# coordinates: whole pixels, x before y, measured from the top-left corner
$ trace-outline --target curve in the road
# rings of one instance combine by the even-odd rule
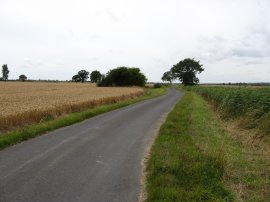
[[[19,144],[4,150],[0,152],[0,202],[19,201],[25,201],[29,202],[34,201],[73,201],[91,201],[95,202],[132,201],[137,201],[141,188],[140,182],[141,168],[140,163],[144,155],[146,149],[154,136],[154,131],[160,127],[162,117],[167,114],[181,97],[181,93],[174,89],[170,89],[166,95],[139,103],[103,114],[74,125],[66,127]]]

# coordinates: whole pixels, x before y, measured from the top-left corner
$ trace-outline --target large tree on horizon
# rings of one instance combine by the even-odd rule
[[[173,78],[178,79],[185,85],[194,85],[199,83],[199,79],[196,76],[196,74],[200,74],[200,73],[205,70],[201,67],[204,65],[200,64],[200,61],[197,61],[194,59],[187,58],[183,60],[176,64],[171,68],[171,73],[172,71]]]

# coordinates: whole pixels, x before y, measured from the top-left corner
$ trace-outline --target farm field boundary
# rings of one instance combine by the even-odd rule
[[[261,136],[266,136],[266,137],[270,135],[270,88],[264,87],[259,88],[249,87],[213,87],[195,86],[186,88],[191,91],[198,93],[200,95],[211,104],[214,108],[221,116],[225,120],[230,120],[237,121],[240,128],[247,129],[253,129],[257,130],[257,135],[263,137]]]
[[[101,105],[114,103],[123,100],[137,97],[144,94],[144,90],[142,88],[132,87],[119,87],[115,88],[107,87],[100,88],[96,87],[92,84],[86,83],[70,83],[66,82],[60,83],[32,82],[0,82],[0,94],[1,98],[0,105],[1,110],[0,113],[0,133],[7,132],[11,130],[35,123],[39,123],[54,119],[60,116],[64,116],[70,113],[78,112]]]
[[[45,120],[40,123],[34,124],[17,129],[4,133],[0,135],[0,149],[3,149],[7,147],[26,140],[45,133],[65,126],[71,125],[100,114],[123,107],[145,100],[160,96],[166,93],[166,88],[160,88],[156,89],[147,89],[143,95],[139,96],[138,94],[135,99],[135,95],[127,97],[124,97],[122,99],[116,98],[111,99],[107,102],[103,102],[102,105],[91,108],[81,112],[77,112],[73,113],[60,117],[50,120]],[[122,100],[125,98],[127,100]]]
[[[223,126],[228,130],[230,134],[237,138],[237,140],[244,145],[248,144],[258,151],[270,161],[270,89],[269,87],[228,87],[218,86],[220,87],[213,86],[209,87],[203,86],[195,86],[193,87],[186,87],[185,89],[195,92],[202,96],[211,106],[216,113],[217,117],[221,118]]]
[[[146,170],[147,174],[147,180],[146,185],[147,197],[146,201],[240,201],[267,201],[270,197],[270,167],[269,162],[256,152],[248,145],[242,145],[222,127],[222,122],[217,117],[203,98],[195,93],[187,91],[185,95],[168,116],[166,122],[162,125],[157,138],[151,150]]]

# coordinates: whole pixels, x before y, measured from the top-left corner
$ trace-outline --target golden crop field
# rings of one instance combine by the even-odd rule
[[[137,96],[143,93],[143,89],[141,88],[129,87],[131,88],[123,87],[96,87],[92,84],[88,83],[65,83],[67,82],[60,83],[38,82],[0,82],[0,94],[1,98],[0,103],[0,130],[8,129],[10,124],[12,126],[20,125],[20,122],[34,122],[41,121],[46,116],[50,115],[54,117],[66,113],[78,111],[101,104],[111,103],[114,102],[131,97]]]

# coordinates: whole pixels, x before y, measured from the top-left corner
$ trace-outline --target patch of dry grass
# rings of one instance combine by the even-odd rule
[[[6,131],[13,128],[23,126],[29,124],[41,122],[52,119],[56,117],[64,115],[68,113],[77,112],[100,105],[114,103],[126,99],[136,97],[143,94],[144,90],[141,88],[128,88],[124,87],[118,88],[106,87],[100,88],[88,83],[58,83],[36,82],[0,82],[0,94],[1,98],[0,103],[0,131]]]

